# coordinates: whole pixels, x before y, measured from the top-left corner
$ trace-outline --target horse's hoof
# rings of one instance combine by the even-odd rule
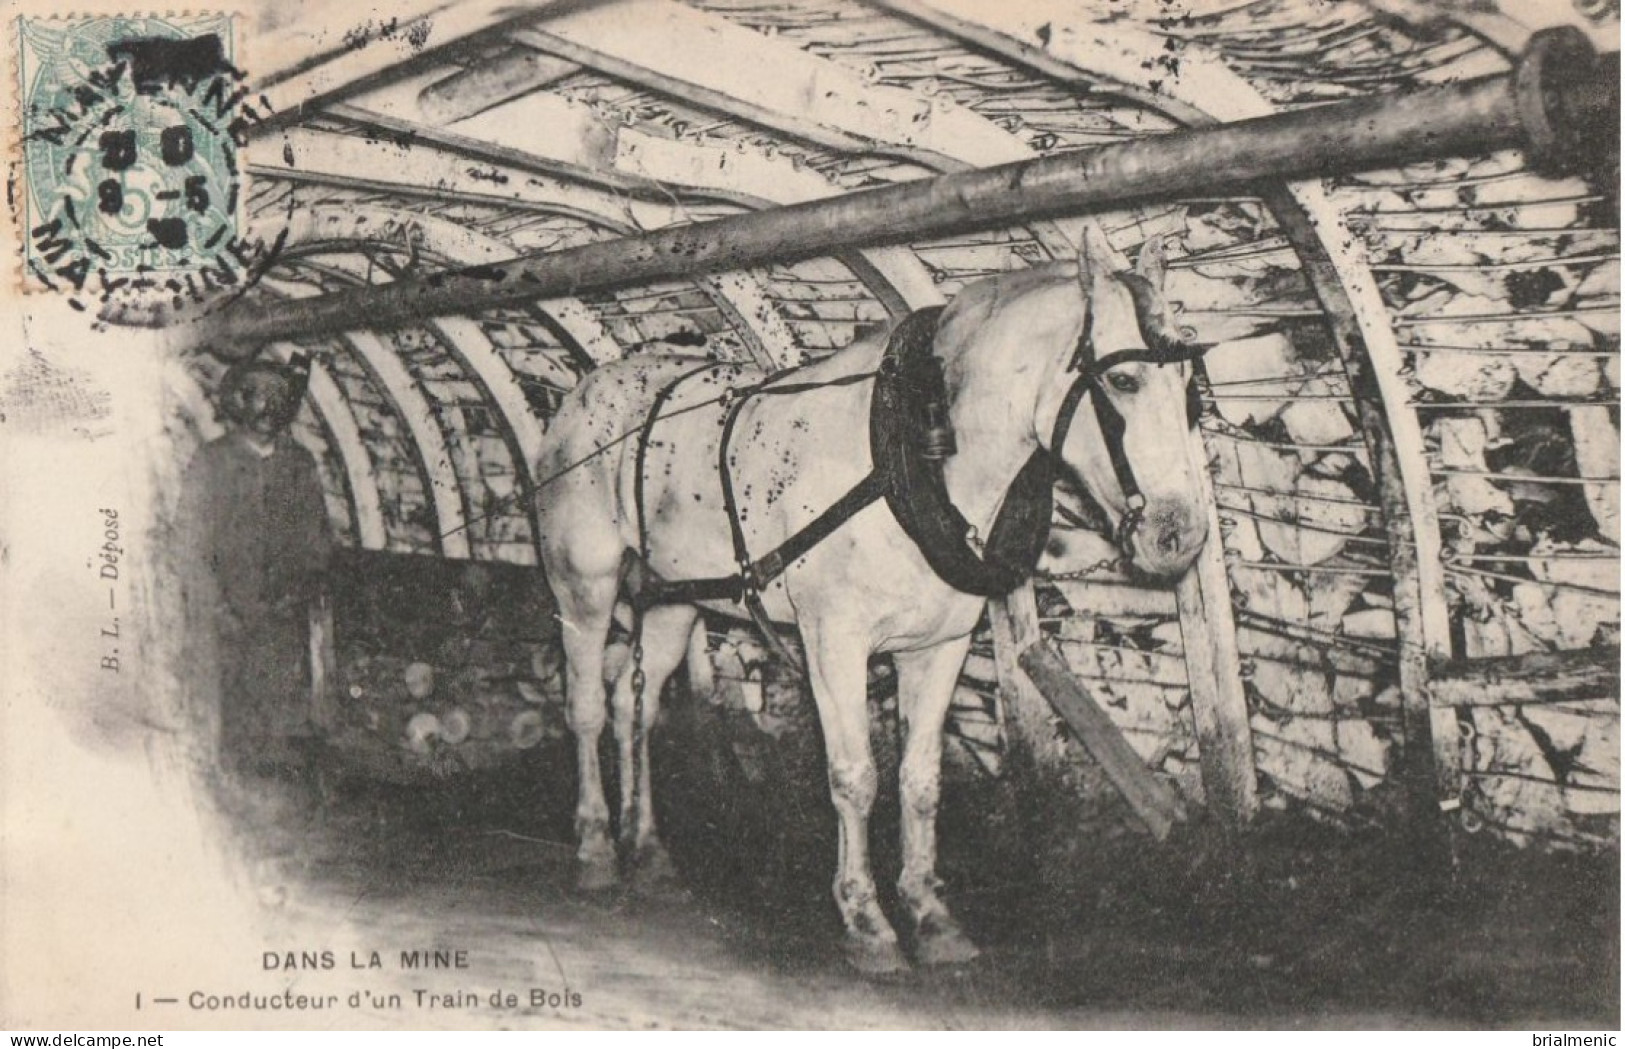
[[[640,894],[669,895],[677,892],[679,885],[678,873],[663,845],[656,843],[639,851],[636,858],[631,877],[636,889]]]
[[[582,859],[578,862],[576,885],[578,891],[589,893],[602,892],[616,887],[619,881],[619,875],[614,859]]]
[[[964,964],[979,958],[980,951],[972,941],[955,925],[951,923],[922,933],[918,939],[916,955],[919,964],[931,966]]]
[[[909,970],[909,964],[895,939],[859,937],[847,935],[844,946],[847,961],[861,973],[872,976],[892,974]]]

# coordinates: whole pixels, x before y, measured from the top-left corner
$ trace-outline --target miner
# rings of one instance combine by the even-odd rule
[[[227,783],[260,804],[292,790],[300,807],[309,801],[317,709],[313,703],[310,628],[313,605],[325,592],[332,540],[315,459],[287,433],[304,392],[308,370],[252,360],[234,365],[223,380],[218,401],[229,432],[200,448],[185,477],[182,518],[190,548],[182,553],[194,563],[189,599],[198,627],[212,631],[218,675],[218,754]]]

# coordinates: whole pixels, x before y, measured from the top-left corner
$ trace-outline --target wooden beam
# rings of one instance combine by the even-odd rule
[[[518,168],[656,202],[717,201],[752,210],[840,195],[846,190],[833,178],[755,144],[668,138],[611,122],[588,105],[555,95],[533,93],[495,107],[461,123],[454,131],[432,127],[420,104],[418,87],[408,82],[325,109],[323,113],[419,145],[428,145],[475,160]],[[884,247],[838,255],[894,315],[943,302],[941,291],[924,265],[906,248]]]
[[[512,369],[478,323],[467,318],[453,317],[431,321],[432,330],[445,342],[454,357],[479,390],[484,401],[494,406],[496,419],[513,465],[522,511],[529,523],[539,565],[541,556],[541,528],[534,470],[539,458],[543,432],[542,422],[532,409]]]
[[[1175,790],[1153,776],[1107,715],[1100,708],[1045,641],[1037,641],[1022,652],[1018,660],[1021,669],[1062,717],[1158,842],[1166,839],[1175,823],[1184,817]]]
[[[369,331],[349,330],[336,335],[356,356],[376,388],[383,394],[397,417],[406,424],[408,449],[435,514],[435,551],[447,557],[468,559],[472,553],[466,532],[466,504],[455,471],[446,437],[428,401],[406,367],[381,338]],[[307,285],[282,281],[268,275],[261,279],[266,288],[288,299],[312,295]]]
[[[763,282],[755,273],[736,271],[703,278],[700,283],[709,290],[734,329],[745,339],[758,365],[771,372],[803,363],[801,352],[791,329],[766,291]]]
[[[556,325],[556,334],[567,339],[595,364],[621,359],[621,348],[593,310],[578,299],[571,297],[542,299],[536,306]]]
[[[1532,91],[1516,89],[1513,77],[1493,77],[1473,82],[1305,108],[1252,120],[1046,156],[1025,162],[896,185],[764,212],[738,215],[567,250],[516,258],[507,264],[334,294],[251,313],[242,309],[216,316],[223,334],[263,338],[341,330],[357,315],[382,328],[425,316],[472,312],[490,306],[805,258],[1025,220],[1040,215],[1082,212],[1186,194],[1236,192],[1263,179],[1320,176],[1460,152],[1478,152],[1529,141],[1523,122]],[[1605,115],[1610,103],[1617,108],[1617,74],[1587,73],[1552,89],[1553,113],[1596,127],[1612,128]],[[1550,127],[1550,113],[1530,118]]]
[[[502,166],[485,173],[506,176],[508,167],[595,187],[618,197],[629,195],[670,207],[674,201],[713,200],[752,210],[838,195],[843,190],[828,177],[778,156],[768,157],[760,147],[735,148],[672,140],[621,128],[610,135],[585,106],[552,96],[529,96],[518,103],[492,110],[450,134],[394,113],[373,109],[374,98],[329,108],[325,113],[369,129],[386,132],[415,147],[431,146],[464,157]],[[894,315],[943,302],[940,289],[918,258],[906,249],[887,247],[837,255]],[[757,337],[754,323],[741,329],[760,347],[794,346],[786,324],[774,314],[759,314],[769,329]],[[508,141],[500,145],[480,136],[506,129]],[[535,134],[512,134],[513,128],[539,128]]]
[[[1529,653],[1522,655],[1446,661],[1433,664],[1431,690],[1433,703],[1454,706],[1492,706],[1510,704],[1534,704],[1593,699],[1621,698],[1621,649],[1615,646],[1570,651]]]
[[[888,155],[933,170],[956,170],[965,166],[964,153],[973,149],[987,164],[1015,160],[1029,154],[1019,140],[988,120],[945,99],[926,99],[908,90],[872,82],[857,72],[779,39],[769,37],[714,14],[668,0],[608,0],[540,21],[509,34],[515,42],[600,70],[611,75],[839,152]]]
[[[484,129],[485,119],[474,121],[475,127],[452,131],[428,124],[422,119],[351,103],[336,103],[323,108],[323,115],[376,133],[386,146],[393,146],[408,162],[422,149],[493,165],[509,178],[515,170],[543,180],[536,187],[553,187],[556,181],[571,185],[580,185],[669,206],[680,188],[620,172],[612,166],[579,163],[575,157],[591,148],[581,143],[542,151],[537,142],[541,139],[551,140],[569,130],[546,121],[536,137],[516,127],[499,142],[476,132]],[[738,193],[707,193],[702,190],[690,193],[692,200],[712,199],[722,203],[741,204]],[[301,155],[295,152],[295,166]],[[276,160],[286,163],[280,153]]]
[[[1453,709],[1429,704],[1429,661],[1448,657],[1450,650],[1448,610],[1443,569],[1443,546],[1426,452],[1418,416],[1410,406],[1402,356],[1374,275],[1366,268],[1337,267],[1332,257],[1354,251],[1354,238],[1338,244],[1318,239],[1315,219],[1290,198],[1274,201],[1267,196],[1282,228],[1299,247],[1299,256],[1324,310],[1327,326],[1344,364],[1377,489],[1392,575],[1404,741],[1399,775],[1411,800],[1413,821],[1424,840],[1441,812],[1454,810],[1463,786],[1459,734]]]
[[[581,68],[574,63],[524,48],[515,48],[493,58],[474,63],[460,71],[423,89],[418,96],[419,109],[428,123],[441,126],[458,122],[568,77]]]
[[[467,530],[466,500],[454,468],[446,436],[429,402],[406,367],[381,338],[369,331],[353,330],[341,333],[341,337],[358,356],[379,387],[384,391],[407,427],[410,447],[417,462],[435,517],[437,553],[449,558],[467,559],[473,556]]]
[[[1208,807],[1228,829],[1241,829],[1251,822],[1258,812],[1257,779],[1247,696],[1242,676],[1238,637],[1225,561],[1223,535],[1205,449],[1199,433],[1193,431],[1189,439],[1200,508],[1207,520],[1208,538],[1191,569],[1178,582],[1175,589],[1183,641],[1183,652],[1199,751],[1201,775]]]
[[[433,321],[431,327],[447,346],[464,371],[480,390],[484,398],[496,408],[498,417],[506,433],[516,468],[523,475],[530,474],[530,467],[538,458],[544,431],[543,425],[531,409],[513,372],[479,324],[467,318],[455,317]]]
[[[752,210],[840,195],[846,191],[833,178],[756,144],[668,138],[609,122],[590,106],[551,94],[531,94],[464,121],[454,132],[436,129],[399,112],[400,103],[383,93],[325,110],[328,115],[485,162],[533,168],[543,174],[660,202],[717,201]],[[906,248],[884,247],[838,255],[894,314],[943,302],[941,291],[924,265]]]
[[[841,152],[885,156],[919,166],[921,175],[1015,162],[1036,155],[1023,139],[990,119],[943,97],[930,97],[876,82],[841,64],[735,24],[722,17],[668,0],[613,0],[556,17],[511,34],[512,39],[663,94]],[[1031,234],[1054,258],[1070,258],[1079,240],[1048,220],[1030,223]]]
[[[466,151],[426,147],[427,138],[347,135],[301,127],[288,129],[275,151],[252,157],[248,170],[254,176],[433,191],[442,197],[522,207],[599,224],[607,213],[614,214],[617,228],[657,228],[686,218],[674,213],[669,197],[655,192],[632,194],[559,177],[544,164],[497,159],[494,153],[476,158]],[[399,127],[401,121],[379,122],[378,127]],[[284,161],[283,147],[293,158],[291,165]]]
[[[494,411],[494,417],[510,455],[534,542],[541,541],[534,496],[533,465],[539,456],[543,430],[513,372],[479,324],[465,318],[451,317],[429,322],[429,326]],[[300,221],[290,229],[289,244],[294,248],[307,250],[322,243],[324,233],[341,235],[346,243],[358,240],[393,246],[407,246],[469,264],[480,262],[482,254],[500,253],[499,245],[457,225],[428,216],[415,216],[378,208],[340,208],[320,205],[301,210]],[[346,257],[330,257],[320,260],[325,269],[359,284],[369,280],[368,265]]]
[[[523,168],[492,164],[471,172],[464,160],[417,145],[402,146],[388,141],[291,128],[286,139],[297,146],[295,166],[250,168],[272,176],[309,178],[341,184],[364,179],[372,186],[396,186],[407,191],[432,187],[444,193],[450,187],[465,199],[521,204],[622,233],[685,222],[687,211],[671,202],[636,201],[591,185],[526,172]],[[800,356],[794,337],[754,273],[735,272],[698,281],[723,314],[730,319],[759,365],[774,371]],[[484,265],[502,261],[496,252],[476,261],[446,252],[464,265]],[[345,215],[327,223],[343,235]],[[302,242],[290,233],[289,246]],[[397,216],[397,226],[408,220]]]
[[[1043,761],[1042,749],[1050,736],[1048,719],[1051,707],[1019,665],[1019,656],[1028,648],[1042,640],[1033,581],[1029,580],[1001,599],[991,600],[988,605],[998,686],[1000,716],[1007,735],[1032,751],[1035,761]]]
[[[534,0],[528,8],[518,8],[509,0],[400,0],[390,6],[384,19],[359,19],[354,8],[336,6],[320,9],[334,12],[341,20],[300,17],[254,42],[256,88],[269,104],[270,117],[249,129],[250,136],[259,137],[299,122],[327,103],[406,72],[433,57],[514,20],[538,17],[556,0]]]
[[[438,336],[465,375],[495,409],[515,462],[521,469],[539,455],[543,432],[542,425],[532,412],[512,371],[478,323],[466,318],[452,317],[429,322],[428,327]],[[300,248],[301,261],[318,264],[337,278],[360,284],[369,281],[368,265],[350,256],[311,254],[309,249],[320,246],[320,241],[290,237],[290,243]],[[376,211],[381,209],[341,209],[319,206],[306,211],[316,228],[333,228],[333,224],[324,221],[327,212],[339,212],[352,218],[347,231],[353,236],[361,227],[353,223],[358,211]],[[428,251],[448,247],[443,237],[429,243],[422,224],[407,216],[395,214],[395,222],[410,225],[412,237]],[[460,262],[476,262],[466,250],[455,256]],[[381,233],[389,227],[372,222],[366,226]],[[400,242],[392,237],[378,242],[392,246]]]
[[[357,531],[357,541],[362,548],[379,550],[388,547],[388,538],[381,507],[377,476],[370,456],[350,406],[327,368],[319,361],[312,361],[308,395],[321,413],[332,435],[344,467]],[[272,347],[286,356],[305,351],[290,343],[282,343]]]
[[[467,226],[434,215],[407,210],[367,205],[315,205],[298,209],[289,222],[288,245],[307,246],[323,242],[358,241],[409,248],[413,243],[430,255],[468,265],[500,262],[512,252],[511,246]],[[534,304],[558,337],[572,344],[595,363],[618,359],[621,351],[592,310],[577,299],[563,296]]]
[[[1009,0],[995,5],[972,0],[866,0],[872,4],[1049,78],[1085,90],[1105,89],[1157,112],[1168,113],[1168,101],[1198,99],[1197,110],[1225,122],[1268,114],[1276,109],[1214,52],[1148,31],[1126,20],[1101,21],[1101,10],[1082,3],[1050,0]],[[1242,88],[1236,96],[1208,91],[1214,79],[1236,81]],[[1146,58],[1177,51],[1178,75],[1173,75],[1160,63]],[[1234,113],[1232,106],[1252,111]]]
[[[1460,26],[1507,55],[1514,57],[1523,51],[1533,34],[1542,29],[1554,26],[1571,26],[1587,34],[1599,50],[1620,45],[1618,19],[1604,18],[1592,22],[1582,14],[1583,4],[1552,4],[1547,0],[1502,0],[1480,5],[1435,4],[1426,0],[1364,0],[1373,10],[1409,25],[1434,31],[1441,22]]]

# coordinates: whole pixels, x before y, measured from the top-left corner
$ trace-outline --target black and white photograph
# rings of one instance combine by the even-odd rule
[[[244,0],[170,11],[125,0],[9,0],[0,70],[7,213],[0,349],[0,1028],[9,1031],[1169,1030],[1534,1032],[1534,1045],[1606,1045],[1621,1025],[1619,0],[489,0]]]

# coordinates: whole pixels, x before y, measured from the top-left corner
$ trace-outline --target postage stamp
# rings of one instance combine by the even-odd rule
[[[237,236],[242,185],[238,152],[246,130],[261,116],[233,62],[234,18],[226,13],[162,17],[26,18],[19,21],[22,174],[19,202],[25,270],[38,286],[66,291],[77,309],[118,299],[172,300],[174,308],[242,280],[255,255]]]

